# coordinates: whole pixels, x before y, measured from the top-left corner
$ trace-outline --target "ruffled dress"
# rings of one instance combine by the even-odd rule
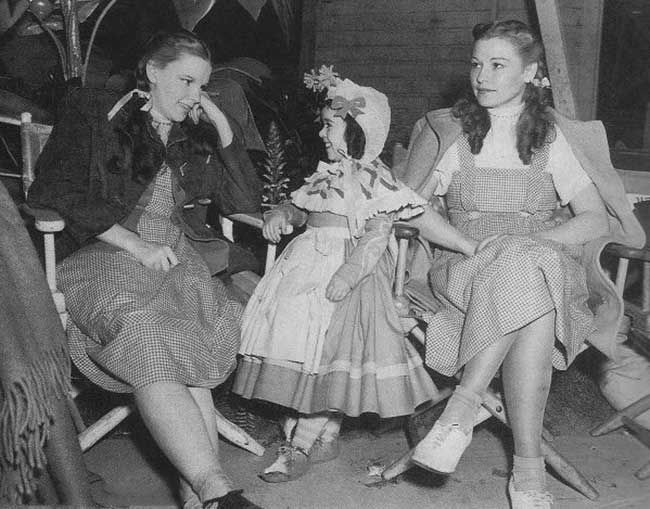
[[[353,417],[369,411],[387,417],[411,414],[418,405],[431,399],[437,392],[416,350],[405,338],[393,301],[392,292],[395,264],[396,244],[391,232],[393,219],[406,219],[421,213],[424,200],[393,177],[389,169],[379,161],[365,164],[353,159],[330,165],[321,162],[318,169],[291,198],[294,205],[309,212],[330,213],[339,220],[323,226],[310,226],[287,246],[273,267],[259,283],[244,312],[240,361],[232,390],[244,397],[270,401],[307,414],[334,410]],[[326,288],[334,273],[344,278],[353,289],[341,302],[333,303],[325,297]]]
[[[428,323],[426,337],[426,365],[443,374],[452,376],[475,355],[509,333],[518,330],[551,311],[555,312],[555,346],[552,357],[554,368],[565,370],[579,352],[584,341],[592,330],[593,314],[589,308],[585,269],[579,262],[581,247],[535,238],[531,234],[557,226],[559,221],[554,215],[559,201],[566,203],[590,181],[571,152],[559,130],[555,141],[534,154],[530,165],[510,164],[518,159],[516,152],[503,157],[513,146],[514,128],[519,111],[506,118],[492,117],[492,131],[486,138],[481,154],[472,155],[467,138],[461,137],[447,152],[457,154],[454,173],[443,171],[439,174],[439,188],[435,193],[446,195],[450,223],[470,237],[479,240],[498,233],[508,235],[490,244],[478,254],[468,258],[456,252],[439,250],[429,273],[429,280],[435,296],[442,304],[442,310],[424,316]],[[450,166],[447,153],[441,162],[441,166]],[[494,158],[484,156],[485,151],[494,154]],[[481,164],[476,161],[482,154]]]

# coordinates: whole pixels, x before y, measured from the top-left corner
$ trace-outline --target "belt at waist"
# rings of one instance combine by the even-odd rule
[[[314,227],[333,227],[348,228],[347,217],[336,214],[325,212],[311,212],[308,217],[307,226]]]
[[[502,212],[492,212],[472,211],[452,210],[448,210],[448,215],[463,216],[471,220],[491,216],[518,216],[524,218],[532,217],[539,218],[547,218],[551,216],[553,212],[551,211],[539,211],[532,213],[524,211]]]

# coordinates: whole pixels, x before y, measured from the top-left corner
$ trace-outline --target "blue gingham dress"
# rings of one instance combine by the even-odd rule
[[[479,240],[498,233],[510,234],[490,244],[478,254],[468,258],[457,252],[439,251],[429,273],[430,286],[442,305],[442,310],[427,315],[426,364],[438,372],[452,376],[475,355],[505,335],[521,328],[552,310],[556,311],[555,331],[556,345],[553,354],[553,366],[565,370],[580,350],[581,345],[591,331],[593,316],[587,305],[588,295],[584,268],[578,263],[580,246],[568,246],[548,240],[535,239],[528,234],[554,227],[558,224],[552,217],[558,203],[551,174],[544,171],[548,158],[548,145],[534,156],[531,165],[521,168],[485,168],[476,166],[467,139],[463,137],[458,141],[460,169],[453,174],[446,196],[450,223],[470,237]]]
[[[206,265],[181,231],[170,219],[174,205],[171,170],[164,164],[151,185],[149,202],[138,204],[141,213],[136,230],[144,240],[167,245],[172,248],[180,263],[166,273],[146,268],[128,252],[100,242],[84,247],[62,262],[58,269],[58,275],[70,317],[67,328],[71,355],[78,368],[92,381],[111,391],[128,392],[155,382],[175,382],[190,386],[212,388],[223,382],[235,367],[235,358],[239,345],[242,306],[230,298],[225,287],[220,281],[211,279]]]

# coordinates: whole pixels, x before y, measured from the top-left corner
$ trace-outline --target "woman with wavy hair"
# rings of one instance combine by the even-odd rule
[[[37,176],[28,196],[31,206],[55,208],[65,220],[69,254],[56,269],[70,316],[67,334],[74,362],[92,381],[111,391],[134,393],[136,406],[152,436],[179,473],[183,507],[257,507],[235,490],[219,459],[217,426],[210,389],[222,383],[234,369],[240,333],[241,305],[231,298],[222,282],[210,278],[218,270],[219,258],[203,258],[200,244],[224,247],[205,226],[201,231],[186,211],[199,199],[212,197],[223,212],[252,212],[258,209],[260,185],[224,112],[203,89],[210,78],[211,62],[207,46],[189,31],[156,34],[148,43],[135,72],[139,87],[118,101],[108,92],[89,89],[73,90],[65,100],[59,118],[37,164]]]
[[[553,499],[547,489],[541,445],[542,423],[553,369],[567,369],[594,328],[594,315],[589,307],[586,269],[580,258],[585,244],[599,237],[616,233],[625,243],[642,245],[644,236],[625,199],[622,185],[610,163],[602,125],[566,120],[550,107],[550,88],[541,40],[527,25],[515,20],[476,25],[470,73],[472,95],[449,109],[429,112],[420,132],[415,132],[402,179],[427,199],[445,196],[449,221],[431,209],[411,221],[426,239],[441,247],[428,274],[431,287],[442,308],[427,318],[426,364],[449,377],[462,371],[460,382],[438,421],[414,450],[412,461],[426,469],[451,474],[471,440],[474,420],[487,387],[499,369],[514,440],[514,462],[508,488],[512,508],[550,507]],[[558,202],[567,213],[558,215]]]

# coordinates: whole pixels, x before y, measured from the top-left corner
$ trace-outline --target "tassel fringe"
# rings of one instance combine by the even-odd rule
[[[22,376],[8,387],[0,387],[0,437],[2,448],[0,455],[0,501],[18,504],[28,497],[34,494],[36,473],[45,468],[46,460],[43,448],[48,438],[53,414],[53,398],[64,399],[70,390],[70,361],[65,347],[58,350],[45,352]]]

